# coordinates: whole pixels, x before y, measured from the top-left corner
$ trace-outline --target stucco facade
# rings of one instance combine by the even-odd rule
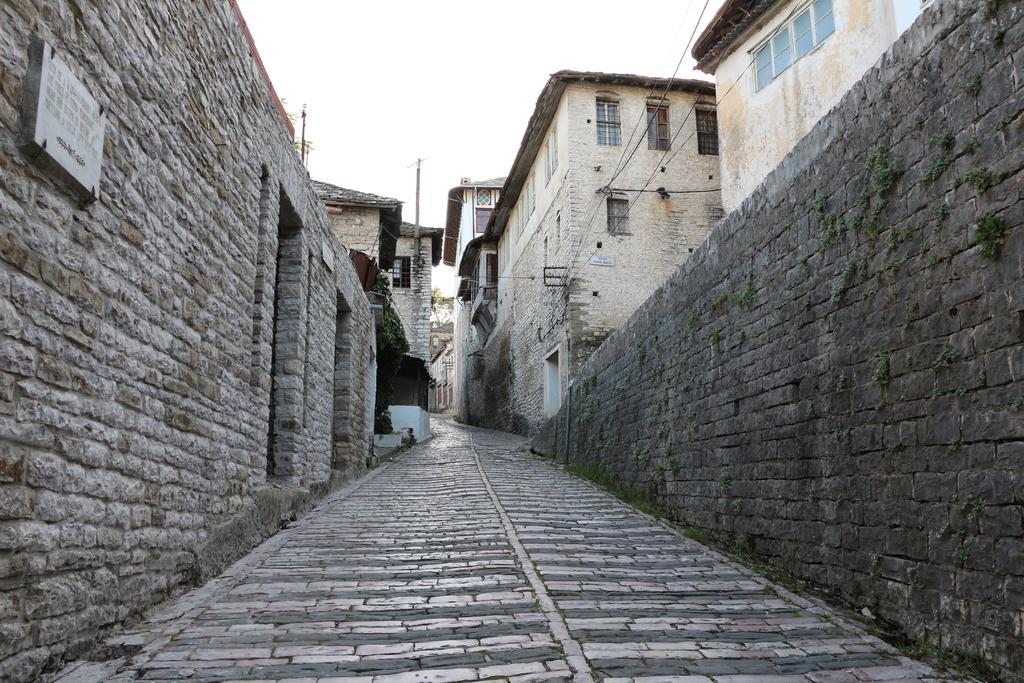
[[[746,11],[745,28],[728,30],[713,21],[695,45],[694,56],[703,70],[714,75],[719,95],[718,113],[721,144],[722,204],[727,212],[737,207],[785,157],[792,149],[878,59],[896,39],[900,28],[920,11],[920,0],[790,0],[775,2],[730,1],[725,4],[717,17],[727,18],[730,9]],[[759,50],[767,45],[771,54],[772,40],[779,35],[781,54],[775,53],[769,65],[758,61]],[[798,47],[797,40],[802,34],[807,42]]]
[[[464,283],[478,275],[489,245],[496,246],[498,269],[494,326],[489,331],[480,316],[481,292],[469,306],[474,332],[461,337],[482,344],[480,349],[459,348],[460,360],[469,364],[464,376],[462,405],[467,421],[531,433],[558,409],[573,370],[701,243],[711,226],[721,217],[717,155],[699,153],[695,111],[713,112],[714,92],[709,84],[691,81],[671,83],[663,106],[667,106],[668,149],[651,149],[643,122],[630,142],[634,122],[644,119],[653,92],[660,96],[669,82],[630,76],[562,72],[553,76],[541,96],[487,235],[468,247],[459,268]],[[599,144],[598,102],[613,102],[618,106],[619,144]],[[612,230],[608,212],[613,204],[628,208],[628,229]]]

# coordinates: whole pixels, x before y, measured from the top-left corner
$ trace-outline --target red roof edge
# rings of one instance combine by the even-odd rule
[[[230,0],[230,4],[233,12],[245,36],[249,46],[251,56],[253,57],[260,71],[274,101],[281,117],[288,129],[293,141],[295,137],[295,129],[289,118],[284,106],[275,89],[259,53],[252,35],[244,18],[236,0]]]

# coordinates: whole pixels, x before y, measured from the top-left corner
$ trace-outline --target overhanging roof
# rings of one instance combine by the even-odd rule
[[[714,73],[719,60],[747,28],[759,17],[781,1],[779,0],[726,0],[696,41],[692,50],[692,56],[697,60],[697,68],[707,73]]]
[[[441,262],[442,242],[444,232],[442,228],[423,226],[419,226],[419,233],[421,237],[431,238],[431,258],[433,266],[436,266]],[[399,228],[399,234],[404,237],[416,237],[416,225],[411,223],[402,222]]]
[[[487,189],[501,189],[505,181],[504,177],[481,181],[468,181],[449,189],[448,196],[444,239],[443,262],[449,266],[456,266],[455,260],[460,236],[461,211],[463,202],[462,194],[464,190],[480,188]]]
[[[319,198],[328,207],[338,207],[375,208],[379,210],[381,226],[378,254],[380,267],[387,271],[393,266],[397,241],[402,223],[402,202],[397,199],[345,188],[321,181],[311,181]]]
[[[567,85],[573,83],[586,83],[647,88],[655,90],[685,91],[715,96],[715,85],[707,81],[691,79],[673,79],[614,73],[562,70],[551,75],[538,97],[534,110],[529,120],[518,151],[497,203],[483,235],[470,242],[459,265],[459,274],[465,278],[464,272],[473,273],[481,242],[496,242],[504,231],[511,211],[518,199],[539,150]]]

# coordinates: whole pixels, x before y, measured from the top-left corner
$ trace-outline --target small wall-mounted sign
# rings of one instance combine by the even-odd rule
[[[69,183],[84,201],[94,201],[99,197],[106,116],[103,109],[65,63],[57,58],[54,48],[34,35],[30,43],[29,65],[23,91],[19,145],[35,163]]]
[[[616,261],[614,257],[610,257],[592,256],[589,264],[599,266],[613,267],[616,265]]]
[[[321,242],[321,253],[322,259],[330,272],[334,273],[334,255],[327,242]]]

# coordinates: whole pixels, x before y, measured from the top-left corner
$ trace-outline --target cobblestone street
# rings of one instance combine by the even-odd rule
[[[126,660],[70,665],[57,680],[243,680],[433,682],[485,679],[647,681],[833,681],[937,679],[935,671],[904,658],[827,610],[784,591],[631,509],[592,486],[526,454],[518,437],[435,421],[435,438],[328,498],[311,514],[270,539],[211,583],[167,604],[132,631],[117,638],[142,649]]]

